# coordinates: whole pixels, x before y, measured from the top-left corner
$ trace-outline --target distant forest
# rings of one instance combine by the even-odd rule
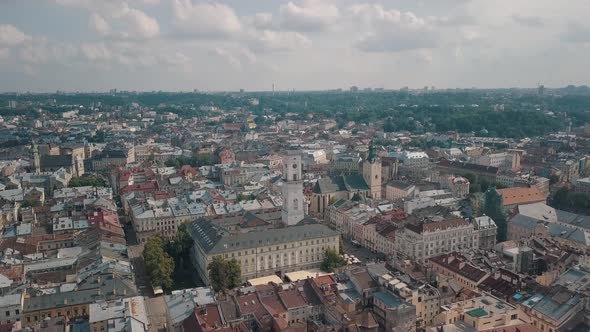
[[[590,122],[590,87],[569,87],[547,91],[540,96],[534,89],[474,90],[445,90],[424,92],[408,91],[350,92],[346,91],[230,93],[169,93],[165,92],[139,93],[122,92],[114,94],[0,94],[0,116],[22,115],[36,117],[35,109],[41,108],[50,112],[62,112],[78,105],[89,105],[100,102],[105,107],[121,106],[125,111],[133,102],[159,110],[173,112],[185,117],[203,117],[211,114],[199,110],[199,106],[212,105],[226,110],[240,108],[249,110],[258,116],[273,115],[280,119],[286,118],[319,120],[324,119],[334,119],[342,129],[348,122],[380,124],[386,132],[407,130],[416,133],[456,130],[462,133],[474,133],[478,135],[519,138],[536,136],[565,129],[570,121],[574,127]],[[30,106],[18,109],[7,109],[9,99],[21,103],[30,102]],[[251,97],[260,100],[258,105],[249,104]],[[48,106],[53,99],[58,106]]]

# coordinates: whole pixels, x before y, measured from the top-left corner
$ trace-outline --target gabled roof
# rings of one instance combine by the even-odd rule
[[[502,196],[503,200],[503,205],[506,206],[535,203],[547,201],[544,194],[540,192],[538,188],[534,187],[526,188],[528,187],[515,187],[513,188],[498,189],[497,192]]]
[[[203,220],[199,220],[192,223],[190,228],[191,236],[206,253],[213,254],[259,247],[309,239],[322,238],[339,235],[339,233],[321,224],[313,224],[297,225],[283,228],[279,228],[262,231],[257,231],[246,233],[227,236],[222,236],[220,231],[211,225],[211,223]]]
[[[323,194],[327,193],[331,193],[343,191],[354,191],[369,190],[369,188],[361,174],[353,174],[345,176],[342,175],[332,176],[324,178],[318,180],[314,186],[313,192]]]

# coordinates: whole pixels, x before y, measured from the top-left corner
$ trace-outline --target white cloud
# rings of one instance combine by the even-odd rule
[[[290,32],[264,30],[255,33],[250,43],[249,43],[253,50],[261,52],[268,51],[295,51],[310,47],[312,44],[311,40],[303,34],[296,32]]]
[[[130,2],[123,0],[103,0],[99,1],[87,0],[53,0],[61,5],[83,9],[91,13],[89,25],[93,30],[102,36],[106,36],[114,38],[141,39],[148,39],[153,38],[159,35],[160,29],[158,21],[141,10],[131,6],[130,3],[135,4],[139,1]],[[139,3],[145,2],[142,0]]]
[[[273,15],[270,13],[258,13],[254,15],[254,16],[251,20],[251,22],[254,28],[261,29],[272,29],[277,28],[274,21],[273,20]]]
[[[564,40],[568,42],[575,43],[590,43],[590,27],[577,23],[570,23],[566,31],[563,36]]]
[[[0,62],[4,60],[9,58],[10,56],[10,49],[8,48],[0,48]]]
[[[82,55],[87,59],[91,61],[110,61],[113,57],[111,50],[103,43],[83,43],[80,48]]]
[[[78,55],[79,49],[75,45],[68,43],[54,43],[42,38],[38,38],[32,40],[21,47],[19,53],[19,60],[29,65],[39,65],[58,62],[65,63],[67,64],[70,60]]]
[[[174,19],[174,23],[177,29],[183,34],[190,36],[206,37],[211,38],[228,37],[241,31],[242,27],[240,20],[232,8],[226,5],[218,3],[194,3],[190,0],[174,0],[173,5]]]
[[[517,14],[513,15],[512,14],[512,19],[516,22],[522,25],[532,27],[542,27],[546,24],[542,18],[535,16],[525,16]]]
[[[109,34],[111,29],[110,30],[110,26],[102,16],[96,13],[93,13],[90,18],[89,25],[89,27],[99,34],[104,36]]]
[[[590,53],[590,26],[584,16],[590,9],[588,0],[571,0],[567,6],[553,0],[501,0],[493,1],[451,0],[292,0],[270,1],[217,0],[45,0],[58,8],[47,12],[70,22],[80,22],[72,16],[86,17],[85,26],[71,26],[77,33],[60,35],[61,30],[51,26],[41,27],[25,10],[14,16],[19,28],[0,22],[0,66],[4,73],[26,70],[37,74],[38,79],[29,82],[0,74],[0,89],[11,89],[18,83],[22,87],[61,84],[91,88],[114,81],[129,88],[184,88],[188,86],[223,89],[232,87],[267,88],[274,82],[281,86],[297,88],[330,88],[349,84],[394,87],[430,84],[441,86],[481,86],[519,84],[526,82],[531,75],[549,85],[570,80],[572,84],[587,83],[582,69]],[[39,31],[30,36],[20,31]],[[51,39],[47,40],[42,37],[46,30]],[[151,84],[150,75],[160,78]],[[170,72],[191,74],[169,76]],[[79,10],[63,10],[62,5]],[[553,73],[542,68],[558,68]],[[0,6],[13,6],[14,0]],[[95,75],[102,77],[95,80],[88,78]],[[196,79],[205,76],[207,80]]]
[[[228,64],[236,69],[241,70],[242,68],[242,62],[231,52],[223,48],[217,47],[213,49],[212,54],[219,57],[223,58]]]
[[[122,16],[122,20],[126,26],[127,26],[128,30],[123,32],[123,37],[134,38],[151,38],[156,37],[159,33],[159,25],[157,21],[143,12],[139,10],[132,8],[128,8]]]
[[[330,25],[338,20],[340,16],[340,11],[336,6],[328,2],[319,0],[305,0],[300,5],[290,2],[281,6],[279,10],[280,20],[279,24],[282,29],[297,31],[321,31],[330,27]]]
[[[30,39],[30,37],[12,25],[6,24],[0,24],[0,46],[15,46],[20,44]]]
[[[430,25],[426,19],[422,18],[411,12],[404,12],[394,9],[386,9],[380,5],[376,4],[362,4],[360,5],[354,5],[349,8],[350,17],[355,24],[365,30],[365,34],[354,44],[358,49],[368,52],[397,52],[416,49],[424,49],[433,48],[437,46],[439,42],[439,38],[434,27]]]

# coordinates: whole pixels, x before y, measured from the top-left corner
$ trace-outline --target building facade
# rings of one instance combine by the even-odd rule
[[[294,225],[301,221],[304,217],[305,210],[304,205],[305,202],[303,194],[302,167],[301,156],[296,152],[295,151],[288,153],[284,161],[284,166],[282,192],[283,196],[282,217],[283,223],[287,225]]]
[[[217,256],[227,259],[236,259],[241,267],[242,276],[244,280],[304,269],[319,268],[324,258],[325,250],[330,248],[339,252],[339,244],[340,234],[324,225],[316,224],[300,225],[232,235],[224,234],[224,231],[203,220],[199,220],[192,223],[189,229],[194,242],[191,255],[192,262],[201,278],[207,284],[209,280],[207,270],[208,264]]]
[[[418,262],[425,263],[429,258],[454,251],[464,252],[473,250],[479,248],[479,233],[475,231],[472,224],[460,218],[451,218],[440,221],[411,223],[396,232],[395,241],[396,255],[401,258],[410,259]]]

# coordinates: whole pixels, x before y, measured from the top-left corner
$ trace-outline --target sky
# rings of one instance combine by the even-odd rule
[[[352,86],[394,89],[403,87],[470,88],[536,87],[538,83],[553,87],[588,84],[590,51],[590,0],[580,0],[321,0],[0,0],[0,91],[31,92],[129,90],[201,91],[270,90],[273,84],[277,90],[312,90],[346,88]]]

